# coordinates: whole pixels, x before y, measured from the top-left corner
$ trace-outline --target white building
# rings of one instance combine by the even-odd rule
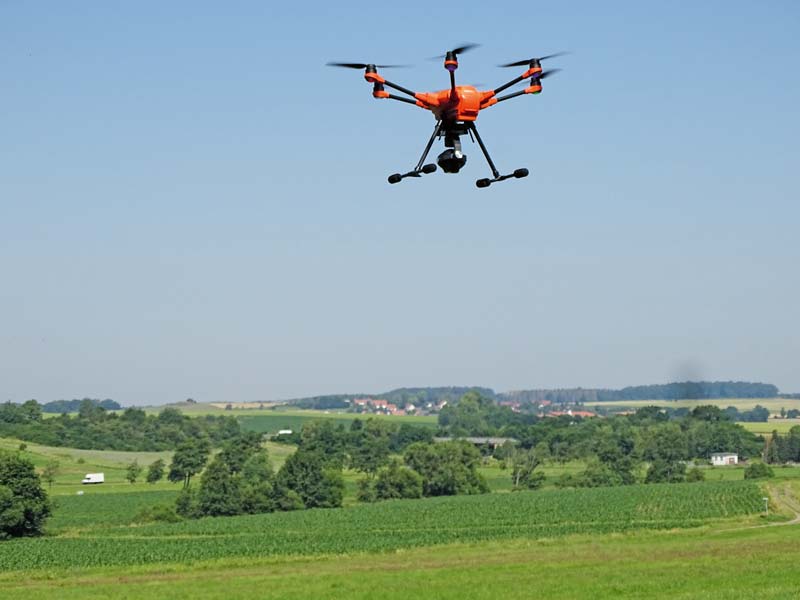
[[[712,465],[719,466],[738,465],[738,453],[712,453],[711,456]]]

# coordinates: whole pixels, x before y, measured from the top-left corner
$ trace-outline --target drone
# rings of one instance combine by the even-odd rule
[[[501,67],[529,67],[521,75],[492,90],[482,91],[471,85],[455,85],[455,71],[459,68],[458,56],[478,45],[470,44],[449,51],[435,59],[444,59],[444,67],[450,74],[450,88],[434,92],[417,93],[388,80],[378,73],[378,69],[395,68],[401,65],[380,65],[364,63],[328,62],[327,66],[365,70],[364,79],[373,85],[373,97],[379,99],[390,99],[414,105],[432,112],[436,120],[434,130],[416,166],[410,172],[393,174],[388,177],[389,184],[395,184],[408,177],[418,177],[435,172],[438,166],[432,163],[424,163],[435,141],[443,137],[445,149],[437,158],[437,165],[446,173],[458,173],[466,163],[468,157],[462,152],[461,136],[468,135],[473,142],[477,142],[491,170],[493,177],[476,180],[477,188],[485,188],[494,183],[513,178],[525,178],[530,172],[525,168],[517,169],[509,174],[501,175],[491,158],[475,125],[479,112],[498,103],[527,94],[539,94],[542,90],[542,80],[556,73],[561,69],[542,70],[541,62],[566,53],[562,52],[536,58],[526,59],[501,65]],[[527,79],[531,80],[525,89],[499,96],[499,93]],[[385,90],[386,86],[410,97],[394,95]]]

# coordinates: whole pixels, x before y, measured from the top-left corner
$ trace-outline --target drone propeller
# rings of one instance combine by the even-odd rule
[[[428,60],[437,60],[442,59],[447,57],[447,55],[452,55],[456,56],[463,53],[475,48],[479,47],[481,45],[472,43],[473,44],[466,44],[463,46],[450,50],[446,54],[432,57]]]
[[[544,79],[562,70],[563,69],[556,68],[554,69],[549,69],[538,74],[534,74],[531,79]]]
[[[510,67],[527,66],[533,63],[554,58],[563,55],[568,54],[568,52],[558,52],[553,54],[544,56],[543,57],[526,59],[506,64],[498,65],[501,67]]]
[[[377,68],[405,68],[409,65],[378,65],[362,63],[349,63],[331,62],[327,62],[326,66],[338,67],[356,69],[365,69],[371,66]]]

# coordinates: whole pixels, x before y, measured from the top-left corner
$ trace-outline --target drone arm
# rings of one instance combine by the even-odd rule
[[[387,80],[376,72],[367,72],[364,77],[366,81],[373,83],[376,87],[384,85],[394,89],[414,98],[416,98],[416,93],[401,86]]]
[[[500,86],[493,91],[495,95],[516,84],[528,78],[535,78],[542,73],[541,67],[532,67],[518,77],[512,80],[507,83]]]

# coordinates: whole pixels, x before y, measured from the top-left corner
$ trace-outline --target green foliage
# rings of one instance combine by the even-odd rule
[[[484,478],[477,470],[481,457],[477,449],[469,443],[461,441],[428,444],[416,443],[408,447],[404,455],[404,462],[423,477],[423,495],[428,496],[435,496],[465,494],[478,494],[488,492],[488,486]]]
[[[686,480],[686,464],[681,461],[662,459],[664,458],[656,458],[651,464],[646,474],[645,483],[679,483]]]
[[[188,519],[200,517],[197,505],[197,495],[194,489],[190,487],[183,487],[176,500],[175,509],[176,513],[180,516]]]
[[[800,462],[800,426],[793,426],[785,436],[780,436],[777,431],[773,431],[771,436],[765,441],[764,461],[770,464],[775,464],[791,462]]]
[[[126,473],[125,477],[127,481],[132,484],[136,483],[137,479],[141,475],[143,468],[139,465],[137,460],[133,460],[126,468]]]
[[[189,439],[181,443],[177,448],[173,456],[168,475],[169,481],[176,482],[183,481],[185,487],[189,487],[191,478],[203,469],[207,461],[210,450],[210,443],[204,438],[198,439]]]
[[[702,469],[695,467],[687,471],[685,481],[688,482],[701,482],[705,480],[705,475]]]
[[[744,475],[744,479],[765,479],[774,477],[774,472],[767,464],[760,462],[752,462],[745,467]]]
[[[277,485],[279,490],[286,489],[295,492],[305,508],[329,508],[341,506],[344,492],[344,481],[340,471],[326,467],[325,463],[317,453],[299,450],[288,458],[277,474]]]
[[[159,458],[148,466],[146,481],[149,483],[154,484],[162,480],[164,476],[165,470],[165,462],[163,459]]]
[[[48,484],[48,488],[52,488],[52,484],[54,483],[60,469],[60,462],[54,459],[48,461],[43,469],[41,477],[43,481],[44,481]]]
[[[353,469],[374,475],[380,467],[388,462],[391,440],[391,429],[388,423],[375,419],[368,419],[361,427],[350,433],[350,465]]]
[[[77,416],[71,417],[65,414],[55,418],[42,419],[42,410],[36,401],[29,401],[22,405],[8,403],[0,404],[0,436],[13,437],[46,445],[87,449],[142,451],[156,451],[173,449],[183,441],[200,437],[207,437],[217,445],[239,434],[239,424],[235,418],[210,416],[190,417],[173,408],[166,408],[157,415],[147,415],[142,409],[128,408],[122,414],[112,413],[102,407],[103,403],[85,399],[79,403]]]
[[[149,506],[144,508],[137,513],[133,520],[134,522],[139,523],[161,522],[166,523],[176,523],[184,520],[177,513],[174,506],[170,505],[158,504],[160,505]]]
[[[262,436],[255,432],[248,431],[240,434],[226,442],[220,454],[220,458],[229,467],[232,472],[237,473],[241,471],[246,461],[261,448]]]
[[[399,460],[392,460],[388,466],[381,469],[378,473],[374,483],[374,494],[376,500],[421,498],[423,494],[423,476],[409,468],[403,466]]]
[[[554,538],[574,534],[594,534],[700,526],[712,520],[758,513],[763,508],[762,491],[753,482],[707,482],[701,485],[639,485],[622,488],[562,490],[431,498],[411,501],[382,502],[351,508],[184,521],[176,524],[144,524],[132,531],[127,526],[0,544],[0,562],[4,570],[24,570],[28,578],[37,569],[69,569],[100,566],[186,563],[226,558],[290,555],[355,554],[367,555],[404,548],[463,542],[481,543],[491,540]],[[113,511],[114,495],[104,495]],[[158,492],[146,492],[139,495],[147,497]]]
[[[16,454],[0,452],[0,539],[15,537],[38,535],[42,533],[44,523],[51,512],[51,505],[31,461]]]
[[[511,456],[511,475],[513,490],[532,489],[538,488],[543,484],[545,477],[543,473],[535,470],[540,466],[541,461],[534,450],[517,449]]]
[[[208,466],[201,477],[197,500],[197,513],[201,516],[229,516],[243,513],[242,501],[241,478],[236,476],[231,467],[219,454]]]

